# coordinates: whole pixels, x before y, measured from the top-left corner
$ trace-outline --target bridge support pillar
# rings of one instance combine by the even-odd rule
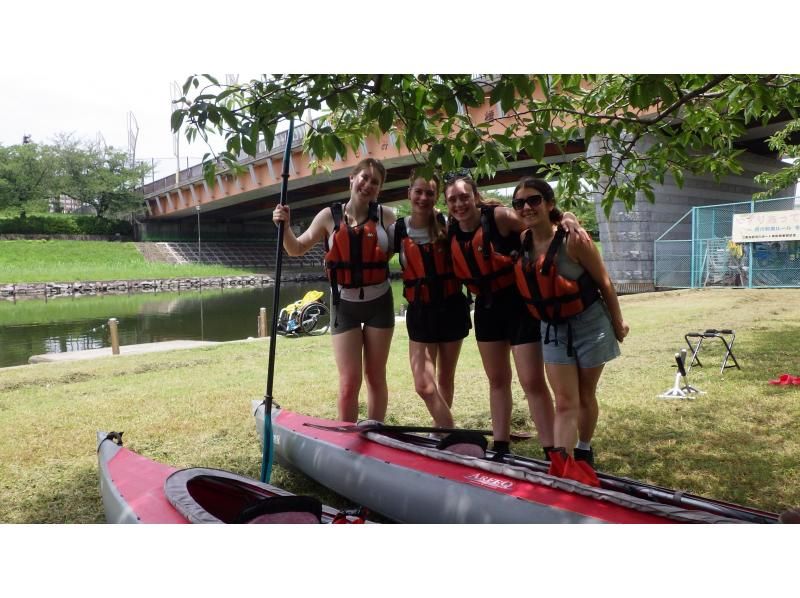
[[[753,180],[756,175],[766,171],[775,171],[786,165],[782,161],[745,151],[738,159],[744,170],[741,174],[722,177],[718,183],[711,174],[698,176],[685,172],[683,186],[679,187],[671,176],[666,177],[663,185],[654,185],[655,203],[651,204],[643,193],[637,194],[636,202],[630,211],[626,211],[621,202],[614,202],[607,218],[603,209],[599,192],[594,200],[604,260],[609,273],[619,292],[640,292],[653,290],[654,270],[654,241],[681,218],[691,207],[749,201],[753,194],[762,190]],[[603,150],[602,140],[594,138],[589,144],[587,156],[599,157]],[[643,153],[652,142],[652,138],[644,138],[636,146]],[[691,231],[687,229],[686,239],[691,239]]]

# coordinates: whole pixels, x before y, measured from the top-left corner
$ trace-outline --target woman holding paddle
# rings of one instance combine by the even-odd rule
[[[593,243],[587,243],[561,228],[562,215],[556,206],[553,190],[546,181],[532,177],[524,177],[515,188],[512,205],[526,227],[521,236],[522,252],[515,266],[516,284],[532,315],[540,320],[544,343],[542,350],[548,380],[555,394],[554,443],[567,455],[593,464],[593,454],[590,443],[598,417],[596,388],[605,363],[620,355],[619,345],[630,330],[623,318],[617,296],[600,254]]]
[[[476,338],[484,369],[489,381],[490,408],[494,438],[493,448],[499,461],[509,450],[512,404],[512,375],[510,361],[513,354],[518,378],[523,390],[545,454],[554,446],[553,431],[554,411],[553,402],[545,381],[539,324],[528,312],[515,286],[513,256],[520,248],[519,235],[525,227],[519,216],[509,208],[483,201],[474,180],[468,175],[458,174],[445,180],[445,197],[449,213],[452,219],[449,232],[455,274],[476,297],[474,318]],[[578,237],[591,241],[571,214],[564,221]]]
[[[385,180],[386,171],[380,161],[367,157],[356,165],[350,175],[350,198],[345,204],[335,204],[318,212],[305,232],[296,237],[291,228],[289,207],[277,205],[273,214],[273,222],[285,222],[284,248],[289,256],[299,256],[306,253],[319,242],[324,242],[326,251],[325,261],[326,271],[331,282],[333,326],[331,330],[334,355],[339,375],[338,416],[341,421],[355,422],[358,418],[358,398],[363,376],[367,386],[367,418],[383,422],[386,413],[388,398],[386,368],[394,326],[393,298],[389,282],[388,259],[390,247],[387,229],[396,219],[394,213],[377,203],[377,197]]]
[[[408,302],[406,323],[409,339],[409,358],[416,391],[424,401],[437,427],[453,428],[452,407],[455,371],[463,340],[468,335],[471,325],[468,302],[462,291],[461,282],[454,277],[445,217],[434,207],[440,192],[439,178],[434,175],[431,179],[419,178],[412,170],[408,192],[411,214],[390,226],[389,233],[403,270],[404,297]]]

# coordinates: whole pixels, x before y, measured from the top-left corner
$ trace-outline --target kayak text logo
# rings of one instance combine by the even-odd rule
[[[484,486],[506,490],[512,489],[514,485],[514,482],[506,480],[497,479],[487,475],[478,473],[474,473],[466,476],[466,479],[470,481]]]

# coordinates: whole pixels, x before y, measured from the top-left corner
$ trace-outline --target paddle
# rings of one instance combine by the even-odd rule
[[[492,436],[493,432],[489,430],[476,430],[456,428],[445,428],[425,426],[414,426],[392,425],[383,424],[378,422],[358,425],[349,425],[331,426],[320,424],[306,423],[302,425],[318,429],[335,432],[350,433],[363,433],[368,432],[391,433],[432,433],[447,434],[457,432],[464,432],[475,433],[486,436]],[[524,432],[517,433],[511,432],[510,437],[512,441],[523,441],[532,438],[532,434]]]
[[[261,475],[261,481],[266,483],[270,481],[273,458],[273,443],[271,413],[273,400],[272,392],[277,330],[278,311],[282,266],[284,227],[285,222],[279,222],[278,227],[277,252],[274,293],[269,346],[267,381],[264,403],[265,407],[263,439],[263,449]],[[294,127],[294,120],[290,118],[282,168],[282,180],[280,194],[280,206],[286,206],[290,161]]]

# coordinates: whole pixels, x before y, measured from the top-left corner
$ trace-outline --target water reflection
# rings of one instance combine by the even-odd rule
[[[249,289],[232,289],[171,293],[67,297],[11,302],[0,302],[0,367],[25,364],[31,355],[109,347],[110,341],[107,323],[110,317],[118,318],[120,345],[126,345],[182,339],[193,340],[227,341],[257,336],[257,318],[261,307],[265,307],[271,319],[274,287],[260,287]],[[309,290],[316,289],[325,291],[325,302],[329,297],[329,289],[324,282],[302,283],[282,283],[281,288],[280,307],[299,299]],[[400,307],[401,283],[394,282],[395,306]]]

